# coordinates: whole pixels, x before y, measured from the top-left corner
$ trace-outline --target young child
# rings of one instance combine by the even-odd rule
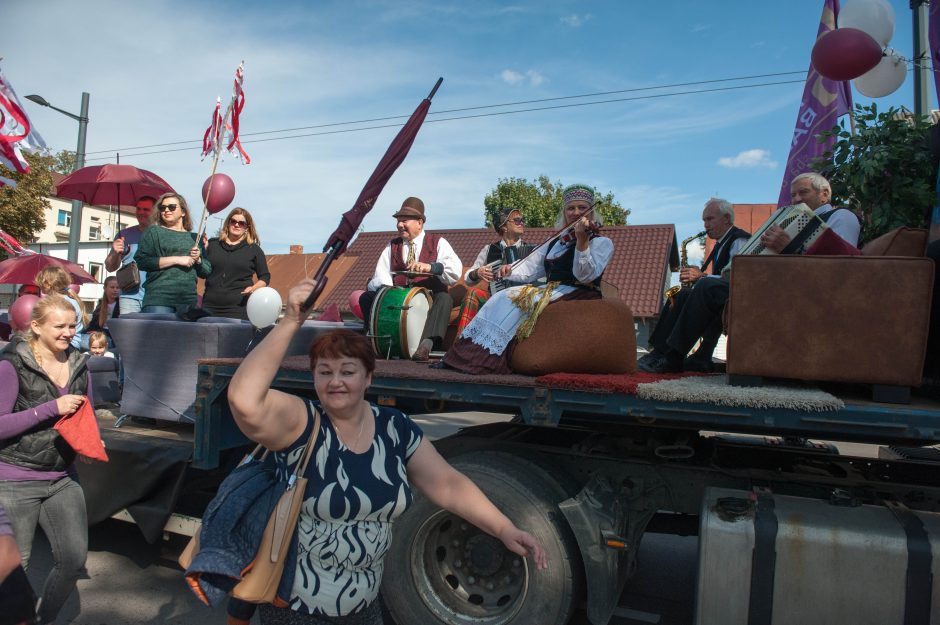
[[[108,337],[103,331],[91,331],[88,336],[89,352],[93,355],[114,358],[114,353],[107,351],[108,345]]]

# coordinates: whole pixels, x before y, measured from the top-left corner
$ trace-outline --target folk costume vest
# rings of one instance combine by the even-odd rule
[[[582,283],[574,276],[573,269],[573,265],[576,246],[575,241],[568,244],[567,249],[562,255],[555,258],[549,259],[548,256],[551,252],[552,248],[559,242],[556,238],[549,245],[544,264],[546,274],[548,282],[559,282],[563,284],[584,288],[592,288],[599,289],[603,273],[589,283]]]
[[[499,241],[489,245],[488,253],[484,264],[487,264],[498,261],[502,261],[511,263],[527,256],[535,248],[535,244],[529,244],[523,243],[518,246],[507,246],[504,248]],[[504,258],[504,249],[508,252],[507,256],[512,255],[512,258]]]
[[[446,291],[447,287],[437,276],[419,277],[410,279],[403,275],[393,275],[393,285],[401,287],[409,286],[426,288],[435,293]],[[424,239],[421,251],[417,258],[418,262],[430,264],[437,262],[439,235],[425,233]],[[390,268],[392,272],[401,271],[406,271],[407,267],[403,258],[403,249],[406,244],[401,237],[397,237],[390,242]]]
[[[54,428],[55,419],[49,419],[14,437],[0,441],[0,461],[38,471],[65,471],[74,461],[76,453]],[[37,362],[27,341],[22,339],[14,339],[0,354],[3,359],[11,363],[16,371],[19,384],[19,389],[13,412],[20,412],[60,397],[58,389]],[[70,348],[68,354],[68,362],[70,373],[67,385],[69,394],[87,395],[87,366],[88,355]]]
[[[708,267],[709,262],[712,262],[711,275],[720,275],[723,270],[730,260],[731,256],[730,252],[733,242],[738,239],[748,239],[751,235],[746,231],[733,225],[727,234],[723,238],[724,244],[720,245],[721,241],[715,245],[700,267]],[[719,244],[721,249],[716,257],[715,253],[719,248]]]

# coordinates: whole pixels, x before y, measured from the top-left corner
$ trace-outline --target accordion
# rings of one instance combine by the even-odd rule
[[[739,251],[737,255],[751,255],[774,254],[775,252],[766,248],[761,241],[761,237],[766,230],[775,225],[779,226],[789,235],[791,240],[780,254],[803,254],[823,233],[828,227],[825,222],[803,203],[802,204],[781,207],[753,234]],[[722,277],[728,277],[733,259],[722,271]]]

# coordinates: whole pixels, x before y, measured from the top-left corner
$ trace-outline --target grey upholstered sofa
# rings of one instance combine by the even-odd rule
[[[249,322],[217,317],[206,317],[194,322],[178,321],[174,315],[154,314],[128,314],[109,321],[109,329],[121,356],[124,368],[124,382],[120,405],[121,412],[130,415],[172,421],[193,421],[197,388],[198,358],[231,358],[244,356],[252,342],[260,339],[262,335]],[[314,337],[321,333],[343,327],[343,323],[307,321],[292,341],[287,355],[306,354]]]

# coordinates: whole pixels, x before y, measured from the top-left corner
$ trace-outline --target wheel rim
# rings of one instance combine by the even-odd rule
[[[486,534],[468,522],[445,511],[438,511],[427,520],[416,533],[414,547],[411,551],[411,570],[416,577],[423,577],[426,583],[417,587],[424,589],[420,594],[427,607],[444,622],[458,624],[472,623],[477,624],[506,623],[517,613],[523,604],[528,590],[528,573],[526,559],[507,550],[500,541]]]

